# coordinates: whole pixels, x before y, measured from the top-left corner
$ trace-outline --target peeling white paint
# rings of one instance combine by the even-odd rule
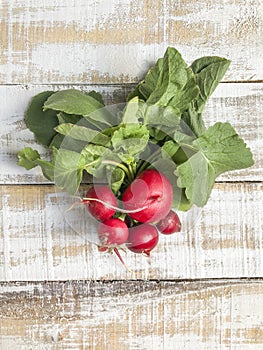
[[[144,2],[125,0],[99,0],[81,1],[77,4],[67,1],[60,4],[47,1],[24,1],[18,2],[3,1],[2,14],[5,20],[2,24],[6,30],[6,22],[9,35],[7,47],[2,47],[2,55],[7,58],[0,66],[0,75],[2,83],[39,83],[61,83],[66,82],[84,83],[94,81],[94,74],[98,82],[113,81],[133,82],[142,77],[149,65],[162,55],[168,45],[176,46],[188,62],[204,55],[218,55],[227,57],[233,61],[225,79],[230,80],[262,80],[263,63],[260,59],[262,44],[260,28],[262,21],[263,6],[261,0],[255,0],[252,5],[249,1],[230,3],[221,0],[219,4],[212,2],[208,4],[194,2],[174,4],[167,2],[161,2],[159,7],[146,11]],[[100,31],[109,32],[116,27],[122,35],[117,41],[113,31],[112,38],[103,41]],[[65,28],[61,35],[57,37],[56,42],[45,35],[48,30]],[[24,48],[16,49],[13,40],[15,31],[20,40],[27,43]],[[43,33],[27,37],[30,31],[36,31],[39,26],[43,27]],[[135,29],[143,34],[134,39]],[[152,41],[144,38],[144,35],[152,36]],[[145,29],[150,32],[145,35]],[[194,41],[191,34],[193,31]]]
[[[194,228],[188,232],[169,236],[161,235],[159,244],[152,253],[150,259],[131,252],[121,253],[128,267],[135,271],[135,275],[126,271],[115,255],[109,255],[105,253],[98,253],[96,245],[89,244],[91,232],[96,238],[96,226],[82,219],[81,210],[79,219],[80,223],[76,226],[69,227],[65,221],[59,205],[56,201],[54,195],[45,194],[44,203],[41,195],[35,195],[35,205],[31,200],[29,209],[24,205],[9,206],[6,199],[2,213],[2,231],[3,257],[0,261],[0,280],[18,281],[85,279],[93,278],[100,279],[160,278],[164,279],[177,278],[208,278],[260,277],[263,271],[262,236],[263,221],[261,217],[263,198],[262,186],[258,184],[235,185],[231,184],[222,184],[213,190],[211,199],[201,213],[201,218]],[[24,202],[24,196],[20,199]]]

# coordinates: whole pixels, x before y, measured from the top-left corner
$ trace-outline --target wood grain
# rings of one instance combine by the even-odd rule
[[[34,142],[33,134],[26,127],[24,121],[24,114],[30,99],[37,93],[47,90],[55,90],[69,88],[71,87],[88,91],[93,89],[102,93],[107,104],[124,102],[127,95],[131,88],[131,85],[92,85],[84,86],[68,85],[66,86],[39,85],[30,87],[18,86],[0,86],[0,103],[3,111],[0,115],[1,128],[0,129],[0,161],[1,165],[0,170],[0,183],[4,184],[31,183],[47,183],[47,181],[41,174],[40,168],[29,171],[17,166],[17,152],[24,147],[29,146],[35,148],[45,157],[46,150]],[[219,85],[209,102],[205,111],[204,115],[207,125],[211,125],[218,121],[228,121],[235,127],[237,131],[247,143],[254,155],[255,165],[250,168],[225,174],[218,179],[220,181],[261,181],[263,172],[263,155],[262,151],[263,143],[263,123],[262,114],[263,92],[263,84],[246,83],[226,83]]]
[[[0,300],[2,306],[0,310],[0,344],[2,349],[88,349],[101,350],[105,349],[138,350],[154,349],[207,350],[245,349],[261,350],[263,346],[263,334],[262,330],[263,316],[263,281],[257,281],[212,281],[206,282],[166,282],[148,281],[82,282],[18,283],[0,284]]]
[[[263,228],[262,215],[263,193],[263,124],[262,120],[263,84],[263,0],[180,0],[80,0],[76,1],[30,0],[0,0],[0,282],[0,350],[51,350],[55,349],[136,350],[157,349],[170,350],[263,350]],[[159,57],[163,55],[168,45],[176,47],[188,63],[201,56],[208,55],[224,56],[232,61],[230,68],[208,104],[204,114],[208,126],[218,121],[229,121],[250,146],[254,155],[255,165],[249,169],[228,173],[219,177],[206,208],[183,218],[185,232],[171,237],[162,236],[150,259],[128,252],[123,256],[128,266],[134,269],[134,273],[126,271],[115,256],[99,253],[95,244],[89,243],[96,240],[96,224],[91,222],[84,208],[77,208],[64,216],[70,200],[53,188],[43,177],[38,169],[28,172],[17,166],[17,151],[26,146],[33,146],[44,156],[48,152],[38,145],[24,124],[24,113],[31,97],[40,91],[64,89],[71,87],[86,91],[94,89],[102,93],[108,104],[123,102],[131,89]]]
[[[0,31],[1,35],[0,58],[0,84],[85,83],[125,83],[138,81],[156,59],[163,55],[168,45],[177,47],[189,63],[196,58],[205,55],[216,55],[228,57],[233,61],[225,79],[229,81],[239,81],[262,80],[263,66],[261,56],[263,45],[263,4],[261,0],[233,0],[205,1],[185,0],[180,2],[156,0],[81,0],[75,3],[71,1],[55,2],[48,0],[24,0],[14,1],[2,0],[0,4]]]
[[[98,252],[96,245],[88,242],[97,242],[96,225],[87,214],[84,207],[77,207],[72,211],[65,214],[65,210],[70,207],[71,200],[59,193],[54,193],[54,187],[45,185],[7,186],[0,187],[0,208],[1,216],[0,239],[0,281],[68,280],[73,279],[103,279],[107,280],[118,279],[165,279],[247,277],[261,277],[263,273],[262,244],[263,226],[262,217],[263,187],[262,183],[218,183],[213,190],[212,196],[206,207],[200,212],[188,213],[185,217],[180,213],[185,233],[169,236],[161,235],[159,244],[149,259],[143,256],[129,252],[123,256],[128,266],[133,269],[134,273],[126,271],[115,256]]]

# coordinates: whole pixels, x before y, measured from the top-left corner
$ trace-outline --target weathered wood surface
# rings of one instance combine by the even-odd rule
[[[183,283],[171,282],[139,281],[105,283],[101,282],[21,283],[4,284],[0,285],[0,301],[2,305],[0,312],[0,348],[6,350],[20,349],[25,350],[82,349],[155,350],[163,349],[168,350],[229,350],[261,350],[263,345],[263,281],[232,281],[232,283],[223,280],[219,282],[215,281]]]
[[[178,1],[166,0],[83,0],[76,1],[25,0],[0,0],[0,277],[0,350],[58,349],[135,350],[157,349],[174,350],[261,350],[263,346],[263,279],[263,224],[262,220],[263,198],[263,124],[262,120],[263,84],[263,2],[259,0]],[[168,45],[177,47],[188,63],[203,55],[216,55],[228,57],[232,62],[229,70],[208,104],[205,115],[208,126],[217,121],[230,121],[250,147],[254,155],[255,165],[249,169],[228,173],[219,178],[208,204],[201,212],[199,220],[192,230],[170,237],[163,237],[150,259],[128,252],[124,257],[128,266],[136,270],[134,274],[125,270],[115,256],[99,253],[95,244],[89,243],[90,232],[96,233],[95,227],[83,221],[82,212],[72,212],[74,225],[70,227],[63,215],[64,207],[61,200],[37,169],[28,172],[17,166],[16,154],[22,147],[30,145],[45,154],[45,150],[35,143],[33,136],[25,127],[23,116],[30,98],[40,91],[63,89],[70,87],[86,90],[94,89],[101,92],[108,103],[123,102],[132,85],[142,78],[147,70],[164,52]]]
[[[132,86],[120,85],[112,85],[70,86],[34,85],[29,87],[21,86],[0,86],[0,104],[3,112],[0,115],[0,121],[1,125],[0,132],[0,161],[1,165],[0,170],[0,183],[5,184],[28,183],[46,183],[47,181],[41,174],[41,169],[36,169],[27,171],[17,165],[17,152],[22,148],[28,146],[34,147],[39,150],[41,154],[45,155],[46,150],[35,142],[33,135],[26,127],[24,123],[24,114],[31,97],[40,92],[47,90],[55,90],[71,87],[88,91],[93,89],[102,93],[107,104],[124,102],[127,95]],[[218,179],[221,181],[261,181],[263,172],[263,120],[262,116],[263,94],[263,88],[262,84],[257,83],[227,83],[220,84],[207,106],[204,117],[208,126],[218,121],[228,121],[235,127],[237,131],[244,139],[253,152],[255,163],[253,167],[225,174]]]
[[[176,2],[172,0],[89,0],[56,2],[48,0],[0,0],[0,28],[1,38],[0,55],[1,59],[0,70],[0,84],[55,83],[105,83],[136,82],[155,60],[162,55],[168,45],[176,46],[188,62],[203,55],[215,55],[226,56],[232,60],[232,65],[225,79],[232,81],[263,80],[263,65],[261,57],[263,46],[263,4],[261,0],[217,1],[199,1],[191,0]]]
[[[0,243],[0,280],[5,281],[65,280],[76,279],[135,279],[139,278],[158,279],[246,277],[261,277],[263,273],[262,234],[263,225],[262,218],[263,188],[262,183],[220,183],[215,186],[210,200],[205,208],[201,212],[193,215],[194,220],[188,215],[185,228],[188,232],[170,236],[161,235],[159,244],[152,254],[150,259],[140,255],[129,252],[123,256],[128,266],[135,271],[135,275],[126,271],[114,255],[99,253],[95,244],[89,244],[89,239],[96,243],[96,223],[92,224],[90,219],[86,212],[84,207],[78,208],[64,216],[64,210],[70,206],[69,202],[65,202],[61,196],[54,192],[54,187],[45,185],[33,186],[0,186],[1,229]]]

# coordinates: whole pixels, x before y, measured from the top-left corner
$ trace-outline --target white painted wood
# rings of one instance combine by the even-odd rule
[[[63,89],[71,87],[88,91],[93,89],[102,93],[108,104],[125,101],[125,97],[131,88],[130,86],[114,86],[108,85],[104,86],[91,85],[93,86],[73,86],[34,85],[29,87],[19,86],[0,86],[0,103],[2,110],[0,117],[0,183],[5,184],[28,183],[46,183],[47,181],[41,174],[41,170],[36,168],[30,171],[27,171],[17,165],[17,152],[22,148],[28,146],[35,148],[40,151],[41,154],[45,156],[46,150],[34,142],[33,134],[27,129],[24,123],[24,114],[31,97],[40,92],[47,90],[53,90]],[[237,131],[245,140],[250,147],[254,155],[255,165],[251,168],[226,174],[219,178],[220,181],[262,181],[263,157],[262,149],[263,143],[263,121],[262,116],[263,88],[263,84],[231,84],[228,83],[224,84],[220,84],[208,104],[204,116],[208,126],[218,121],[228,121],[235,127]]]
[[[224,56],[232,60],[232,65],[225,79],[229,81],[261,80],[263,69],[261,56],[263,47],[262,34],[263,4],[261,0],[240,0],[234,2],[230,0],[210,1],[205,2],[192,0],[177,2],[170,0],[163,1],[119,0],[82,0],[75,2],[70,1],[24,0],[14,1],[0,0],[0,31],[1,35],[0,56],[0,84],[55,83],[106,83],[135,82],[142,77],[152,63],[162,56],[167,46],[176,46],[188,63],[199,57],[205,55],[217,55]]]
[[[0,311],[0,345],[2,350],[17,349],[77,349],[113,349],[128,350],[147,349],[210,350],[249,350],[261,350],[263,346],[262,324],[263,320],[263,283],[254,281],[241,283],[234,281],[232,285],[228,281],[202,283],[198,282],[186,283],[175,283],[134,281],[130,283],[120,282],[110,282],[105,285],[97,283],[93,284],[82,282],[55,284],[39,284],[20,286],[0,287],[0,299],[3,305]]]
[[[97,0],[62,1],[40,0],[0,0],[0,270],[0,350],[57,349],[109,349],[248,350],[261,350],[263,346],[262,318],[263,282],[240,280],[240,277],[263,277],[262,235],[263,172],[262,149],[263,144],[262,99],[263,2],[259,0],[180,1],[166,0]],[[57,196],[38,170],[27,172],[16,165],[16,154],[20,148],[30,145],[45,155],[45,150],[34,142],[33,136],[25,127],[23,115],[30,98],[37,93],[49,89],[61,89],[73,86],[85,90],[93,88],[103,93],[108,103],[122,102],[130,87],[127,83],[136,83],[169,45],[177,47],[188,63],[202,55],[219,55],[231,59],[232,63],[224,79],[209,102],[205,115],[208,126],[217,121],[230,121],[252,149],[255,160],[254,167],[221,176],[206,207],[201,212],[199,220],[188,232],[168,237],[162,236],[150,259],[132,253],[122,254],[128,266],[135,270],[134,274],[125,270],[115,256],[99,253],[95,245],[89,242],[91,232],[96,236],[95,226],[83,219],[82,212],[72,212],[74,219],[70,227],[63,214],[62,197]],[[204,282],[176,283],[174,279],[208,279]],[[16,281],[41,281],[38,283],[20,283]],[[232,284],[223,278],[234,278]],[[170,282],[150,281],[166,279]],[[45,280],[64,281],[46,283]],[[96,281],[69,281],[79,279]]]
[[[263,233],[262,211],[263,195],[263,189],[262,184],[253,183],[235,184],[227,183],[217,184],[207,205],[200,213],[193,213],[193,219],[188,215],[184,222],[183,230],[188,232],[165,236],[160,236],[160,241],[157,247],[152,253],[150,259],[128,251],[126,255],[122,254],[128,266],[135,271],[135,275],[126,271],[115,256],[99,253],[95,244],[89,244],[89,240],[96,238],[96,224],[92,224],[86,212],[84,206],[64,215],[64,210],[69,207],[69,202],[63,201],[63,197],[55,195],[53,186],[2,186],[0,199],[1,207],[0,256],[0,281],[68,280],[73,279],[135,279],[139,278],[154,279],[180,279],[242,277],[261,277],[263,273],[262,237]]]

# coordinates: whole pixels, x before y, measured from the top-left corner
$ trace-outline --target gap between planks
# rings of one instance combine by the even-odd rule
[[[176,46],[188,62],[204,55],[222,55],[233,60],[225,79],[262,79],[262,61],[260,55],[262,48],[262,0],[228,1],[223,0],[205,2],[189,0],[176,3],[172,0],[144,1],[138,0],[128,1],[108,0],[86,1],[79,5],[66,3],[61,6],[43,0],[19,1],[19,5],[5,0],[2,7],[0,28],[2,36],[0,52],[2,58],[0,82],[48,82],[52,81],[61,82],[65,81],[86,82],[126,82],[135,81],[148,70],[149,66],[161,56],[168,45]]]
[[[213,280],[209,283],[188,283],[141,281],[113,281],[109,283],[97,282],[74,282],[10,283],[4,288],[0,286],[0,300],[2,306],[0,310],[0,343],[3,349],[30,349],[34,350],[43,349],[89,349],[100,350],[104,349],[133,350],[143,349],[164,350],[180,349],[191,350],[222,350],[233,349],[244,350],[250,348],[261,350],[263,342],[262,321],[263,287],[262,281],[241,283],[237,281],[230,283],[223,280],[219,282]]]

